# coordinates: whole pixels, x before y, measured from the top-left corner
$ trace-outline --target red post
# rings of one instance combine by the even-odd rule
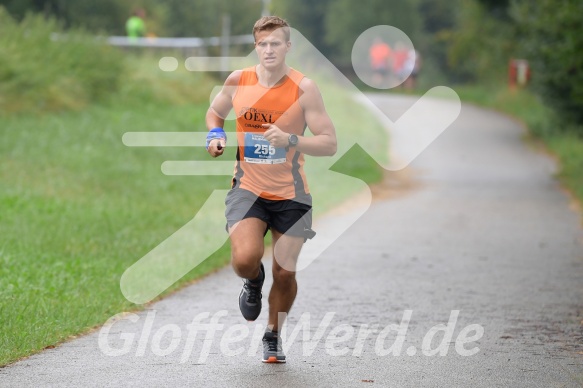
[[[508,77],[509,87],[514,90],[517,86],[524,87],[528,82],[530,78],[530,69],[528,61],[523,59],[511,59],[509,63],[508,73]]]

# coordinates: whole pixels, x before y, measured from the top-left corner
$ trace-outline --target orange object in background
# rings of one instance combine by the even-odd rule
[[[371,47],[369,52],[371,63],[371,67],[374,69],[387,69],[389,65],[389,61],[391,54],[391,50],[389,45],[378,39],[374,43]]]

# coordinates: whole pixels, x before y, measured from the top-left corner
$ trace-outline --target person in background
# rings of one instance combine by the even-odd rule
[[[390,46],[379,37],[376,37],[373,43],[369,50],[369,54],[372,73],[372,83],[378,87],[385,87],[389,77],[391,58],[392,52]]]
[[[406,67],[407,60],[409,56],[409,50],[403,42],[397,42],[395,46],[395,50],[393,55],[392,68],[392,72],[395,78],[395,83],[399,84],[403,83],[409,74],[409,71]]]
[[[146,14],[145,9],[139,8],[134,11],[132,16],[126,21],[126,32],[128,37],[131,38],[145,37],[146,35],[145,18]]]
[[[406,79],[404,83],[405,89],[410,90],[415,89],[416,85],[417,78],[421,64],[420,52],[412,48],[408,52],[408,56],[405,62],[404,69],[405,67],[406,74],[410,74]]]

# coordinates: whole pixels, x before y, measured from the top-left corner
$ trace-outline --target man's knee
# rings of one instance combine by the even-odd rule
[[[274,283],[276,283],[283,287],[288,287],[294,284],[296,280],[296,275],[295,271],[290,271],[280,267],[281,266],[277,266],[273,268],[273,275]]]
[[[237,251],[233,250],[231,263],[234,270],[237,275],[243,278],[250,279],[254,278],[258,275],[257,271],[259,270],[260,264],[261,259],[263,255],[262,251],[257,252],[243,251]]]

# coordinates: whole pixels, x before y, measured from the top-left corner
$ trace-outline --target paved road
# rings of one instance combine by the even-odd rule
[[[515,122],[503,116],[466,105],[457,121],[403,172],[389,174],[386,187],[379,190],[389,196],[376,202],[326,253],[298,275],[300,291],[288,324],[288,364],[267,366],[259,362],[260,339],[265,313],[255,325],[241,319],[236,302],[241,283],[228,268],[154,305],[139,315],[127,315],[113,325],[99,348],[99,331],[0,370],[0,386],[114,386],[313,387],[359,386],[418,387],[580,387],[583,383],[583,251],[580,215],[571,209],[569,199],[552,177],[556,167],[550,158],[529,148],[522,140],[523,132]],[[371,95],[373,101],[395,118],[414,102],[410,98]],[[319,228],[333,227],[346,216],[346,212],[320,219]],[[212,315],[217,321],[214,334],[209,328]]]

